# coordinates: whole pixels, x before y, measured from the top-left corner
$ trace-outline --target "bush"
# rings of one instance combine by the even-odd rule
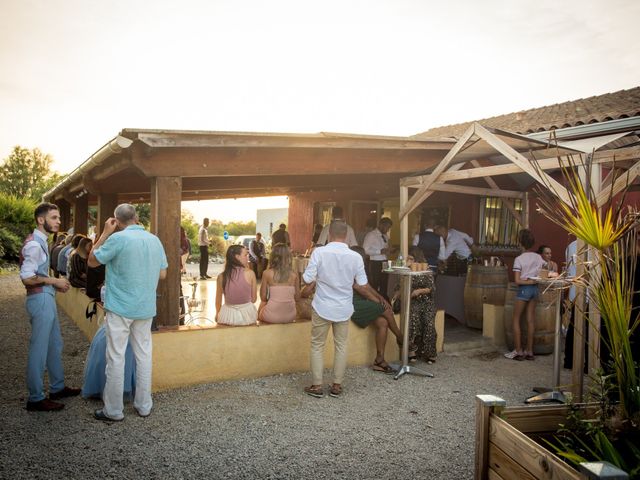
[[[24,238],[31,232],[34,227],[33,213],[37,204],[30,199],[18,198],[8,195],[0,194],[0,231],[0,258],[5,260],[16,261],[19,259],[20,252]]]
[[[222,237],[216,236],[212,236],[214,237],[210,237],[211,245],[209,249],[210,255],[216,256],[220,256],[225,257],[227,246],[226,242]]]

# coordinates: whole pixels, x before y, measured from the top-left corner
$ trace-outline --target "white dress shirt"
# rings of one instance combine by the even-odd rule
[[[370,260],[379,261],[383,261],[387,260],[386,254],[382,254],[381,250],[388,247],[389,238],[388,234],[384,234],[377,228],[367,234],[363,242],[363,247],[366,254],[370,256]]]
[[[31,278],[37,275],[38,266],[45,262],[47,258],[47,253],[45,253],[41,245],[34,239],[25,244],[22,250],[23,262],[20,268],[20,275],[21,279],[26,279]],[[45,243],[48,239],[48,236],[44,234],[37,229],[35,229],[33,235],[45,240]]]
[[[472,238],[465,233],[452,229],[448,229],[447,239],[445,241],[445,247],[444,256],[438,258],[441,260],[445,260],[450,257],[450,255],[454,253],[461,259],[467,259],[471,254],[470,246],[474,243]]]
[[[256,263],[258,258],[253,248],[253,241],[251,241],[249,245],[249,254],[250,258],[255,261]],[[263,244],[263,252],[266,256],[266,245],[263,239],[262,238],[258,241]]]
[[[358,245],[354,231],[352,227],[347,224],[347,233],[346,242],[349,247]],[[317,244],[324,245],[328,243],[329,231],[330,224],[328,224],[323,227],[323,229],[318,239]]]
[[[209,240],[208,233],[207,229],[203,226],[201,226],[199,230],[198,241],[198,245],[201,246],[208,246],[209,244]]]
[[[361,255],[354,251],[350,250],[346,244],[341,242],[331,242],[325,246],[317,248],[313,251],[308,265],[303,274],[303,279],[307,284],[316,281],[316,291],[312,303],[312,307],[320,317],[329,321],[338,322],[349,320],[354,311],[353,304],[353,287],[354,281],[359,285],[365,286],[368,282]]]
[[[442,259],[446,258],[445,255],[445,244],[444,240],[441,236],[440,239],[440,247],[438,255],[438,259]],[[413,239],[412,246],[418,246],[420,237],[420,234],[416,234]],[[430,228],[426,228],[424,232],[434,232],[434,230]]]

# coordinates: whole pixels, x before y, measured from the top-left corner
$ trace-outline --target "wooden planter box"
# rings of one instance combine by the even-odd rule
[[[625,473],[604,462],[582,464],[580,473],[563,461],[549,450],[537,443],[528,436],[555,432],[561,423],[565,423],[568,409],[567,405],[547,405],[512,407],[506,407],[506,401],[490,395],[477,395],[476,411],[475,478],[479,480],[489,479],[493,480],[522,479],[555,479],[628,478]],[[584,406],[588,416],[596,411],[594,406]],[[614,476],[610,476],[613,467]]]

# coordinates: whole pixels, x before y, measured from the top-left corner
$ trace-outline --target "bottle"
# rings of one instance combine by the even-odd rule
[[[404,267],[405,265],[405,261],[402,255],[400,254],[397,259],[397,266],[400,267]]]

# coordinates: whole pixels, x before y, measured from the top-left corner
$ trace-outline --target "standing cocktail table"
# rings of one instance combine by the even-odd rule
[[[533,278],[539,285],[545,289],[550,289],[556,291],[556,308],[554,338],[553,363],[553,381],[552,389],[526,399],[525,404],[554,401],[556,402],[565,403],[566,399],[564,394],[560,388],[560,367],[561,315],[562,293],[565,288],[569,287],[572,283],[571,279],[564,277],[557,277],[553,278]]]
[[[395,381],[405,374],[415,374],[434,378],[434,375],[409,364],[408,356],[409,342],[409,323],[411,290],[411,278],[417,276],[432,275],[432,271],[413,271],[408,268],[395,268],[383,270],[388,274],[400,276],[401,290],[401,326],[403,330],[403,343],[401,355],[401,362],[397,367],[397,372],[394,377]]]

